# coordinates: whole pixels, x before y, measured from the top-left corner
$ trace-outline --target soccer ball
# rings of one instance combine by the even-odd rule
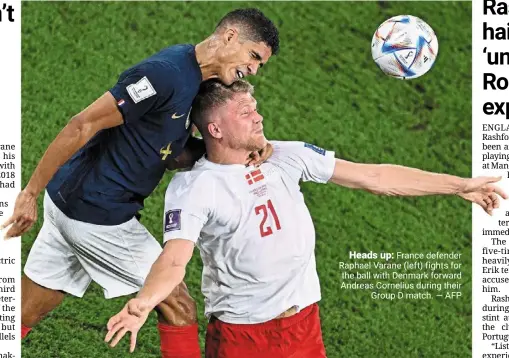
[[[371,48],[373,59],[380,69],[387,75],[401,79],[411,79],[421,76],[430,70],[436,59],[438,52],[438,41],[434,32],[430,26],[422,20],[414,16],[408,15],[399,15],[391,18],[382,23],[378,28],[373,36]]]

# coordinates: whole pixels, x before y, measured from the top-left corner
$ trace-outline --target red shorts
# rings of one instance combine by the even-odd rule
[[[316,303],[288,318],[275,319],[261,324],[234,324],[226,323],[212,317],[207,327],[206,344],[206,358],[322,358],[326,357],[321,331],[318,305]]]

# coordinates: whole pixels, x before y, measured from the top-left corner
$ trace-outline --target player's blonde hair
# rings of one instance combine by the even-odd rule
[[[191,119],[203,136],[207,131],[207,125],[210,121],[210,113],[216,108],[225,104],[228,100],[232,99],[235,94],[242,93],[247,93],[254,94],[254,86],[245,80],[237,80],[228,86],[216,79],[212,79],[203,82],[198,93],[193,102],[191,114]]]

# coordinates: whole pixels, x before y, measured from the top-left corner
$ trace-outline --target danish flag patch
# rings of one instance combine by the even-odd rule
[[[264,179],[264,176],[260,169],[256,169],[258,170],[253,171],[248,174],[245,175],[245,177],[249,185],[251,185],[255,183]]]

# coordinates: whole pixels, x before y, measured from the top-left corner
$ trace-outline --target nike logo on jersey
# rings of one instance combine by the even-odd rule
[[[185,114],[186,113],[179,115],[176,114],[178,113],[174,113],[171,118],[174,119],[178,119],[184,116]]]

